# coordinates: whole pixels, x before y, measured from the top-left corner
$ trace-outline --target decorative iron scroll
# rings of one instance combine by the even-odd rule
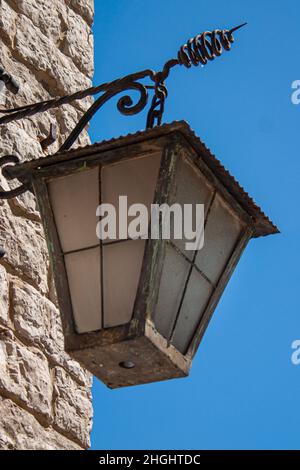
[[[93,87],[62,97],[10,109],[0,109],[0,114],[4,114],[0,119],[0,125],[26,118],[90,96],[101,94],[94,102],[81,118],[60,148],[59,152],[70,149],[88,123],[99,109],[108,101],[117,95],[128,91],[138,91],[138,100],[134,102],[132,98],[126,94],[119,98],[117,102],[117,110],[124,115],[134,115],[143,111],[148,103],[148,90],[153,90],[153,96],[147,116],[146,128],[151,128],[161,123],[165,107],[165,101],[168,95],[165,81],[173,67],[177,65],[182,65],[189,68],[193,65],[198,66],[199,64],[206,65],[208,61],[212,61],[222,54],[223,50],[229,51],[234,40],[233,33],[247,24],[245,23],[229,30],[217,30],[204,32],[187,41],[179,50],[176,59],[168,60],[161,71],[157,72],[147,69],[101,85]],[[0,190],[0,199],[7,199],[15,197],[30,189],[30,184],[26,182],[17,188],[8,191]],[[9,164],[18,164],[19,158],[12,155],[0,158],[0,169],[3,165],[2,174],[9,180]],[[151,84],[147,85],[140,82],[147,78],[151,80]]]

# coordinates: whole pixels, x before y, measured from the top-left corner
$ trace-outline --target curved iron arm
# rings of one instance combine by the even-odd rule
[[[155,72],[150,69],[135,73],[119,79],[93,87],[62,97],[9,109],[0,109],[0,113],[4,115],[0,119],[0,125],[26,118],[72,102],[78,100],[101,93],[103,94],[95,101],[81,118],[61,147],[58,152],[70,149],[73,144],[93,116],[105,103],[118,94],[129,90],[139,91],[138,101],[134,104],[132,99],[128,94],[118,99],[117,106],[118,111],[125,115],[135,115],[142,111],[148,103],[148,89],[154,92],[147,118],[146,128],[150,128],[161,124],[166,99],[168,95],[165,81],[174,66],[181,65],[189,68],[193,65],[206,64],[222,54],[223,50],[229,51],[234,40],[233,33],[247,24],[245,23],[229,30],[217,30],[204,32],[187,41],[178,51],[177,58],[168,60],[161,71]],[[17,188],[8,191],[0,190],[0,199],[7,199],[15,197],[30,189],[30,182],[26,181]],[[9,180],[9,164],[19,164],[19,157],[12,155],[0,158],[0,169],[3,165],[2,174]],[[148,77],[153,84],[147,86],[139,81]]]
[[[127,115],[134,115],[142,111],[148,103],[148,95],[146,87],[136,80],[136,75],[139,75],[142,78],[147,75],[152,76],[153,72],[151,71],[146,71],[141,74],[136,74],[116,81],[108,85],[103,95],[96,100],[82,117],[62,146],[60,147],[59,152],[69,149],[77,139],[84,128],[99,109],[108,101],[113,97],[122,92],[132,90],[138,91],[140,94],[137,104],[134,104],[130,96],[126,95],[120,98],[117,103],[117,107],[120,113]]]
[[[29,183],[24,183],[20,186],[16,188],[9,190],[4,190],[0,185],[0,199],[8,199],[16,197],[22,194],[28,190],[30,189],[30,183],[28,182]],[[14,155],[8,155],[0,158],[0,168],[3,167],[2,169],[2,173],[4,177],[8,180],[12,179],[11,178],[9,174],[9,167],[13,166],[8,164],[16,164],[20,163],[20,160],[18,156]]]

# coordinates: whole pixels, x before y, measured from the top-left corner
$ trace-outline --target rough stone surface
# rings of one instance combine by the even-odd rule
[[[39,347],[50,355],[57,354],[63,350],[64,345],[59,312],[52,302],[43,296],[36,290],[32,286],[25,284],[17,279],[11,282],[11,303],[14,314],[13,320],[15,328],[19,335],[27,341]]]
[[[1,412],[0,429],[0,448],[3,450],[54,450],[58,449],[71,450],[80,450],[81,447],[54,430],[51,426],[47,427],[43,427],[35,418],[32,414],[17,406],[14,402],[9,399],[4,399],[0,398],[0,408]]]
[[[74,9],[75,12],[80,13],[90,26],[92,24],[93,20],[94,4],[94,0],[67,0],[67,4]]]
[[[0,267],[0,294],[1,292],[0,299],[0,323],[6,325],[8,324],[9,314],[9,300],[8,281],[7,274],[5,269],[1,266]]]
[[[65,352],[61,324],[43,230],[34,196],[29,192],[9,201],[0,201],[0,246],[5,248],[7,255],[0,259],[0,449],[83,449],[88,447],[92,418],[91,395],[91,376]],[[6,91],[0,97],[0,108],[10,108],[67,94],[90,86],[93,72],[93,37],[91,31],[93,16],[93,0],[0,0],[0,30],[1,50],[0,65],[16,78],[20,85],[19,93],[15,95]],[[15,154],[23,161],[56,152],[75,126],[82,114],[91,103],[91,98],[85,99],[63,107],[0,127],[0,155]],[[48,135],[51,123],[58,125],[58,140],[46,150],[42,149],[40,142]],[[17,187],[17,182],[7,182],[0,174],[0,186],[5,189]],[[75,145],[85,145],[89,143],[88,133],[84,131]]]
[[[26,347],[18,342],[11,331],[2,329],[0,332],[0,390],[4,396],[15,399],[18,402],[22,403],[27,409],[35,411],[41,420],[48,425],[51,421],[51,407],[52,385],[48,363],[45,357],[38,349]]]
[[[47,25],[41,22],[39,27],[35,25],[30,17],[20,13],[16,13],[14,9],[10,7],[6,1],[2,1],[0,25],[2,26],[3,34],[3,38],[8,46],[13,52],[14,56],[22,63],[32,68],[34,74],[45,82],[48,79],[49,84],[54,85],[58,92],[63,93],[69,93],[85,87],[89,85],[89,77],[82,73],[75,64],[71,57],[68,57],[63,50],[66,46],[64,43],[61,51],[59,45],[54,42],[53,38],[48,38],[41,29],[41,25],[44,25],[44,31]],[[61,14],[60,23],[60,33],[70,45],[69,50],[73,49],[73,43],[80,44],[80,38],[84,41],[83,27],[86,29],[85,34],[87,42],[86,48],[92,48],[92,40],[88,37],[92,34],[87,29],[86,23],[76,20],[76,17],[72,10],[68,10],[65,15]],[[88,60],[86,51],[81,59],[78,52],[75,59],[78,66],[86,72],[88,67],[88,73],[90,76],[93,70],[92,65],[84,67]],[[36,2],[36,6],[43,14],[43,4],[46,4],[50,10],[55,11],[53,7],[54,2],[48,1]],[[46,20],[47,16],[42,14],[44,23]],[[73,22],[77,22],[77,29]],[[90,55],[89,60],[93,59]]]
[[[91,397],[89,392],[80,386],[67,374],[65,370],[57,366],[54,370],[55,383],[54,381],[54,424],[60,431],[74,439],[79,441],[79,443],[85,447],[90,445],[89,437],[84,430],[90,426],[91,418],[91,406],[90,401]]]
[[[55,82],[55,86],[57,93],[62,94],[71,93],[89,86],[90,82],[89,78],[80,72],[72,61],[56,47],[54,43],[41,33],[40,29],[35,26],[23,15],[18,15],[16,23],[16,32],[14,37],[16,52],[23,60],[27,64],[34,69],[36,76],[42,79],[47,75]]]
[[[14,272],[28,282],[31,283],[38,289],[46,295],[48,291],[48,268],[49,264],[48,260],[47,249],[42,226],[38,223],[31,220],[16,216],[12,213],[7,203],[3,202],[0,205],[1,214],[0,221],[0,246],[4,246],[7,254],[1,262],[12,272]]]

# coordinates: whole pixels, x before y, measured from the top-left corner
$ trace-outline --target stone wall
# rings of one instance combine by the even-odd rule
[[[92,416],[90,375],[64,352],[60,320],[40,217],[31,192],[13,200],[0,202],[0,246],[4,247],[7,254],[0,261],[0,449],[79,449],[88,447]],[[16,95],[6,92],[0,96],[0,108],[14,107],[67,94],[90,86],[93,72],[93,40],[91,29],[93,18],[93,0],[0,0],[0,42],[1,46],[0,63],[20,84],[20,92]],[[17,154],[22,160],[36,158],[56,151],[91,101],[87,99],[50,112],[0,127],[0,155]],[[57,141],[44,152],[39,142],[48,135],[51,123],[57,123],[59,129]],[[79,139],[81,146],[90,142],[86,130]],[[0,176],[0,185],[7,190],[7,182]]]

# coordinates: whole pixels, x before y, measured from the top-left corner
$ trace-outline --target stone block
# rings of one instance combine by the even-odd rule
[[[79,385],[67,374],[65,370],[57,366],[54,370],[54,426],[59,430],[72,438],[77,440],[84,448],[90,445],[90,439],[89,435],[91,427],[92,410],[91,405],[91,396],[89,391]]]
[[[0,450],[83,450],[80,446],[58,433],[51,427],[44,428],[35,418],[35,417],[9,399],[0,398],[0,412],[1,416],[0,427]]]
[[[6,397],[10,398],[30,410],[39,417],[40,421],[45,424],[49,424],[52,419],[52,410],[51,406],[52,392],[52,384],[47,360],[43,354],[37,349],[27,347],[18,342],[10,330],[0,329],[0,392]]]
[[[24,280],[33,285],[44,294],[48,294],[48,254],[42,226],[37,222],[13,215],[6,201],[0,201],[0,244],[6,249],[6,255],[2,261],[12,274],[18,275]]]

